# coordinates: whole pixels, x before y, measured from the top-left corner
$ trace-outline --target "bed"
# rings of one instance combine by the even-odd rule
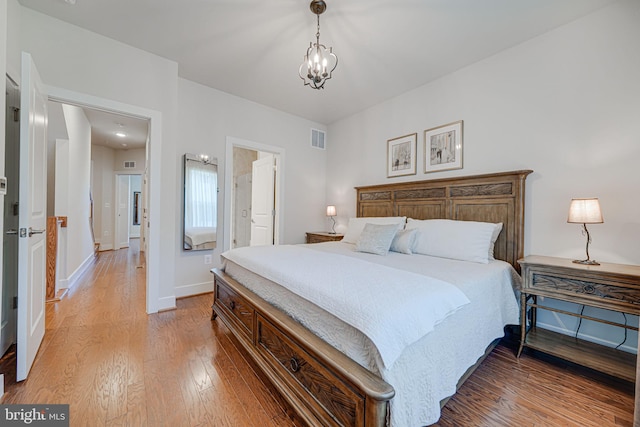
[[[216,227],[186,227],[184,235],[184,250],[197,250],[214,249],[216,246]]]
[[[502,277],[509,283],[517,285],[517,260],[523,253],[524,183],[529,170],[405,183],[389,184],[356,188],[358,217],[407,217],[419,220],[438,218],[503,224],[502,231],[495,242],[494,255],[497,260],[482,268],[479,264],[464,269],[460,261],[424,256],[417,268],[407,255],[390,253],[387,257],[357,253],[349,243],[333,242],[306,246],[295,250],[310,258],[325,259],[337,264],[349,257],[351,264],[377,262],[381,264],[381,274],[388,268],[422,274],[421,268],[426,268],[435,279],[455,284],[469,299],[469,303],[457,308],[447,317],[438,321],[432,331],[415,341],[391,359],[385,359],[387,351],[372,352],[368,338],[373,335],[361,333],[339,319],[327,317],[322,305],[281,286],[269,272],[247,268],[242,258],[227,257],[223,270],[213,270],[215,279],[213,318],[219,317],[232,332],[259,368],[303,420],[310,425],[343,426],[425,425],[437,421],[440,405],[472,371],[508,323],[517,323],[517,304],[512,290],[500,285],[488,292],[470,282],[469,277],[481,278],[490,285]],[[318,280],[327,280],[326,288],[332,290],[344,278],[327,274],[317,274]],[[512,305],[501,310],[489,305],[500,297]],[[264,252],[265,267],[273,264]],[[421,400],[423,395],[430,397],[428,403]],[[288,251],[295,249],[284,247],[278,250]],[[317,300],[321,303],[330,293]]]

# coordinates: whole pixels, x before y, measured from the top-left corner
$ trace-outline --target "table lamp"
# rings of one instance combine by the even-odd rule
[[[591,260],[589,254],[589,245],[591,241],[591,238],[588,230],[586,224],[591,224],[604,223],[603,218],[599,203],[598,198],[575,198],[571,200],[567,223],[578,223],[583,225],[583,233],[586,234],[586,259],[572,261],[575,263],[587,265],[601,265],[594,260]]]
[[[326,216],[330,217],[333,222],[332,225],[332,231],[329,232],[329,234],[336,234],[335,227],[336,222],[334,218],[336,215],[336,207],[333,205],[328,205],[326,211]]]

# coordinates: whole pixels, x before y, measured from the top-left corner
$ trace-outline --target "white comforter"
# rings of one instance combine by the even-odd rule
[[[329,252],[437,278],[452,284],[462,291],[472,302],[459,309],[457,313],[444,319],[434,330],[406,348],[391,368],[386,368],[371,341],[355,328],[324,311],[271,280],[267,280],[229,260],[224,262],[225,272],[235,278],[270,303],[287,313],[321,338],[366,368],[377,374],[394,387],[396,394],[391,403],[391,426],[396,427],[414,427],[432,424],[440,418],[440,401],[455,393],[457,382],[467,369],[474,364],[493,340],[502,336],[504,324],[518,324],[518,306],[513,289],[520,278],[509,264],[499,261],[482,264],[451,260],[421,255],[408,255],[393,253],[383,256],[354,252],[354,245],[338,242],[330,242],[305,246],[314,251]],[[331,286],[327,280],[325,286]]]
[[[433,330],[436,325],[470,301],[457,287],[438,279],[332,253],[315,251],[299,245],[282,245],[273,247],[265,246],[245,247],[223,253],[222,257],[231,261],[285,287],[296,294],[322,308],[365,334],[375,345],[386,368],[390,368],[405,348]]]

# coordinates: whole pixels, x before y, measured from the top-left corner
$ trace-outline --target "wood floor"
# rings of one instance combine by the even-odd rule
[[[62,301],[48,304],[45,338],[27,381],[15,385],[15,373],[5,371],[8,385],[3,403],[70,403],[71,426],[285,426],[300,425],[288,415],[291,411],[254,372],[223,325],[210,319],[211,294],[178,300],[178,310],[150,315],[145,314],[145,268],[135,268],[143,262],[137,248],[101,253],[94,266]],[[631,426],[633,417],[633,385],[614,381],[578,368],[550,363],[525,354],[518,360],[510,347],[500,344],[444,408],[438,426]]]

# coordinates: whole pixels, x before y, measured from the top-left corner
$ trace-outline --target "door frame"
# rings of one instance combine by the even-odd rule
[[[147,247],[146,258],[146,310],[148,314],[157,313],[160,307],[159,286],[161,281],[160,272],[160,237],[161,233],[159,215],[161,211],[161,161],[162,133],[162,113],[158,111],[60,88],[46,85],[49,100],[52,101],[101,110],[118,114],[124,114],[149,121],[149,134],[146,146],[146,165],[149,190],[147,197],[149,207],[146,219],[148,232],[145,232]]]
[[[276,184],[274,234],[274,244],[277,245],[283,240],[284,226],[284,203],[283,198],[285,187],[284,169],[285,165],[285,148],[274,146],[229,136],[226,139],[225,155],[224,208],[224,229],[223,250],[229,250],[231,247],[232,229],[231,212],[232,214],[233,174],[233,148],[236,147],[248,149],[261,152],[265,152],[273,154],[276,160]]]

